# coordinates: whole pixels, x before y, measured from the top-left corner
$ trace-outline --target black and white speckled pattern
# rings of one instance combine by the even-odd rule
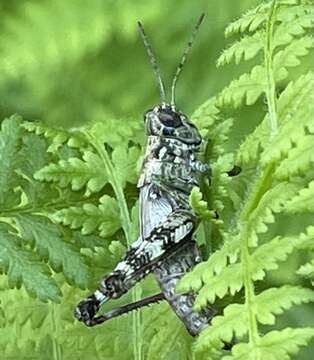
[[[197,335],[211,320],[214,314],[214,310],[209,308],[200,312],[193,310],[195,296],[192,292],[183,294],[175,294],[175,287],[179,279],[200,260],[200,254],[196,244],[192,239],[197,220],[189,204],[189,195],[193,187],[198,184],[198,173],[205,172],[209,173],[209,167],[197,160],[197,155],[201,142],[201,138],[197,129],[183,113],[175,111],[170,105],[164,104],[148,111],[145,115],[146,132],[148,137],[145,155],[138,184],[140,192],[140,236],[132,245],[111,273],[107,274],[100,283],[99,289],[92,298],[101,299],[119,298],[149,273],[154,272],[163,294],[165,298],[184,324],[191,335]],[[82,317],[91,325],[95,312],[89,302],[81,303],[81,308],[85,311]],[[92,309],[92,319],[89,318],[88,309]]]
[[[179,280],[183,277],[185,273],[189,271],[202,259],[196,243],[193,241],[187,241],[184,245],[163,261],[154,271],[155,274],[161,289],[166,299],[174,311],[184,324],[188,331],[193,336],[198,335],[208,324],[215,314],[214,308],[209,307],[199,312],[195,311],[193,307],[195,299],[195,294],[192,292],[180,294],[175,292],[175,288]]]

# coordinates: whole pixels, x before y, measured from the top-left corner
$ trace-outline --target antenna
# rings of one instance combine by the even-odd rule
[[[183,55],[179,64],[176,71],[175,75],[173,79],[171,90],[172,95],[171,100],[171,106],[175,108],[175,95],[176,83],[184,65],[186,61],[187,56],[194,42],[196,35],[206,13],[202,13],[202,14],[198,20],[192,32],[191,38],[190,39],[184,51]]]
[[[160,69],[155,57],[153,50],[149,42],[143,26],[141,22],[139,20],[138,23],[138,28],[148,55],[150,62],[152,66],[158,83],[159,89],[160,91],[161,103],[165,103],[166,99],[164,87],[161,77],[160,73]]]

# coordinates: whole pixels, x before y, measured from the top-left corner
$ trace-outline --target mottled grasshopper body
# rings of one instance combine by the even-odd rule
[[[140,235],[111,273],[105,276],[96,292],[77,306],[75,316],[89,326],[94,325],[144,305],[161,300],[165,298],[182,321],[191,335],[197,335],[209,322],[214,314],[214,310],[209,308],[197,313],[193,308],[195,297],[193,292],[177,294],[175,288],[178,281],[185,273],[193,268],[197,262],[201,261],[201,256],[196,243],[193,239],[193,233],[197,223],[197,219],[189,204],[189,195],[193,187],[198,185],[198,177],[201,172],[210,175],[209,166],[198,161],[196,156],[202,142],[201,137],[196,127],[185,114],[176,109],[175,100],[175,88],[177,80],[204,15],[202,15],[195,26],[192,37],[185,50],[172,84],[172,99],[169,105],[165,100],[165,93],[158,66],[141,23],[139,23],[139,29],[157,78],[161,96],[161,104],[147,111],[144,116],[147,139],[146,151],[138,184],[140,195]],[[161,289],[161,294],[115,309],[100,317],[95,316],[101,304],[111,299],[120,297],[145,276],[154,272]]]

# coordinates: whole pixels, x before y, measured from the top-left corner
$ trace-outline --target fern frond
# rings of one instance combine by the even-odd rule
[[[203,201],[203,196],[199,188],[200,187],[193,187],[189,199],[190,204],[196,215],[197,214],[201,219],[206,220],[211,220],[214,216],[214,212],[209,210],[208,208],[208,204],[204,199]]]
[[[133,146],[128,148],[124,145],[119,145],[113,150],[112,155],[112,161],[115,168],[117,179],[120,183],[121,187],[124,188],[127,182],[131,183],[136,184],[138,175],[138,168],[137,163],[141,152],[139,147]]]
[[[314,38],[310,36],[304,36],[303,38],[297,39],[287,46],[282,50],[278,51],[278,52],[274,57],[274,70],[275,76],[277,80],[281,80],[285,79],[288,75],[288,69],[286,68],[298,66],[301,62],[299,58],[305,56],[309,53],[310,49],[314,47]]]
[[[291,9],[289,11],[290,16],[288,17],[284,16],[288,13],[288,9],[284,9],[286,10],[285,14],[281,9],[281,13],[277,14],[276,18],[282,22],[276,27],[273,35],[274,41],[274,47],[282,46],[288,44],[293,43],[294,37],[300,37],[307,31],[305,30],[311,29],[314,25],[313,21],[313,17],[314,13],[312,8],[308,6],[303,7],[296,10],[303,10],[303,13],[299,12],[298,16],[292,16],[297,15],[297,13],[292,14]]]
[[[201,276],[203,284],[196,299],[195,306],[198,310],[204,307],[209,303],[214,303],[216,297],[222,298],[229,292],[233,295],[243,287],[243,271],[241,263],[232,264],[228,266],[223,267],[217,275],[207,271],[211,268],[202,263],[196,267],[195,271],[204,270],[206,275]],[[287,256],[296,248],[302,245],[307,239],[306,234],[302,234],[298,237],[277,237],[257,248],[251,255],[251,263],[250,276],[253,281],[261,280],[265,277],[266,271],[273,270],[278,268],[278,262],[286,260]],[[187,283],[183,280],[182,285],[180,285],[179,290],[188,289],[186,285],[191,285],[191,288],[197,290],[193,287],[192,282],[195,277],[193,276],[194,270],[187,279]],[[217,260],[209,258],[207,265],[213,266]],[[196,286],[201,284],[199,279]]]
[[[292,118],[294,109],[297,109],[300,105],[299,103],[303,96],[307,97],[307,90],[313,86],[313,75],[311,72],[307,74],[300,76],[296,81],[290,82],[280,96],[277,103],[278,117],[278,121],[279,125],[287,121]],[[241,145],[237,154],[237,159],[240,164],[247,164],[255,160],[256,160],[259,150],[264,148],[268,145],[269,137],[269,117],[267,113],[262,122],[256,127],[255,131],[247,136]]]
[[[58,227],[50,223],[46,218],[35,215],[21,214],[16,217],[16,221],[23,240],[36,246],[36,249],[41,258],[49,261],[49,263],[54,270],[58,272],[63,271],[65,277],[70,284],[75,284],[83,288],[87,287],[89,280],[89,271],[83,257],[73,245],[64,241]]]
[[[297,80],[289,82],[285,89],[280,95],[277,102],[278,121],[280,125],[281,124],[294,118],[294,114],[297,109],[302,105],[302,101],[306,98],[310,101],[311,97],[310,92],[314,85],[314,72],[307,72],[309,73],[300,76]]]
[[[263,49],[264,43],[264,34],[259,31],[254,34],[250,36],[245,36],[240,40],[232,44],[229,48],[225,49],[218,59],[217,64],[218,67],[227,64],[229,64],[233,59],[236,64],[238,64],[243,60],[247,61],[253,58]]]
[[[303,265],[297,270],[297,274],[298,274],[305,277],[314,278],[314,260],[313,260],[308,263],[304,265]]]
[[[236,155],[237,162],[242,165],[246,165],[252,162],[256,161],[259,152],[262,146],[268,141],[269,137],[269,122],[268,115],[266,115],[262,122],[258,125],[254,131],[247,136],[241,144]]]
[[[139,144],[143,145],[144,141],[144,134],[143,127],[142,123],[137,120],[127,119],[111,119],[109,118],[102,122],[96,122],[88,131],[91,135],[101,143],[105,143],[109,145],[113,149],[118,146],[127,145],[130,141],[134,144]]]
[[[22,119],[18,116],[14,115],[10,118],[6,119],[1,123],[0,140],[0,204],[4,207],[18,205],[20,198],[20,194],[13,191],[15,187],[17,187],[19,182],[14,170],[17,168],[18,159],[17,155],[21,145],[21,131],[19,125]]]
[[[208,100],[199,107],[198,108],[193,114],[191,118],[201,132],[202,136],[206,139],[209,131],[217,121],[219,118],[219,110],[216,105],[217,98],[213,97]]]
[[[199,264],[193,269],[193,271],[185,275],[184,278],[178,283],[177,290],[181,292],[192,290],[199,291],[203,284],[210,281],[215,274],[220,274],[221,272],[226,266],[228,262],[233,263],[237,260],[240,244],[240,239],[238,235],[233,237],[229,236],[231,238],[226,238],[222,247],[222,248],[214,252],[207,261]]]
[[[270,4],[268,2],[263,4],[259,5],[255,8],[247,12],[243,15],[237,20],[228,25],[225,31],[225,36],[228,37],[234,34],[239,33],[244,33],[245,31],[254,32],[260,25],[264,23],[267,17],[267,12],[269,8]]]
[[[235,108],[238,108],[243,102],[247,105],[253,105],[265,90],[266,86],[265,78],[266,78],[265,68],[260,65],[256,65],[250,72],[242,75],[237,80],[233,80],[228,87],[225,88],[220,94],[218,98],[218,105],[222,107],[231,105]]]
[[[199,352],[207,348],[212,348],[223,347],[223,342],[230,342],[235,335],[240,340],[248,331],[248,314],[245,304],[231,304],[226,307],[222,316],[216,316],[212,321],[211,326],[204,330],[197,341],[196,348]],[[279,288],[270,288],[261,293],[256,298],[255,309],[259,323],[270,325],[274,324],[275,320],[274,316],[282,313],[295,305],[314,301],[314,291],[296,286],[291,286],[287,285]]]
[[[43,168],[34,174],[35,179],[42,181],[53,181],[58,183],[61,187],[65,187],[70,184],[72,189],[76,191],[82,189],[85,185],[87,194],[97,192],[103,188],[108,181],[106,172],[103,165],[102,161],[98,155],[90,151],[86,151],[83,155],[83,160],[76,158],[71,158],[67,160],[61,160],[56,164],[53,163]]]
[[[294,19],[313,13],[313,8],[311,0],[307,1],[308,0],[295,1],[293,0],[289,2],[286,2],[282,0],[278,4],[281,5],[277,10],[276,17],[279,21],[283,22],[285,21],[289,22],[293,20]],[[287,6],[281,6],[283,5],[289,5]]]
[[[244,304],[229,304],[224,310],[222,315],[218,315],[214,317],[211,323],[211,326],[207,327],[200,335],[196,343],[196,350],[201,351],[209,349],[209,353],[211,356],[211,349],[218,349],[223,347],[223,341],[231,342],[234,335],[240,338],[247,333],[247,316],[246,309]]]
[[[257,246],[258,242],[258,234],[263,233],[267,231],[267,224],[273,223],[275,221],[274,214],[278,213],[282,210],[284,205],[287,201],[293,197],[299,186],[291,183],[283,182],[270,189],[264,193],[257,206],[250,214],[248,218],[246,226],[244,230],[245,234],[240,232],[240,236],[247,236],[248,245],[251,247]]]
[[[81,229],[83,235],[91,234],[98,229],[100,236],[105,237],[111,236],[121,227],[119,209],[118,205],[116,200],[108,195],[105,195],[99,199],[100,204],[97,206],[93,204],[86,203],[81,207],[71,207],[57,211],[52,215],[52,219],[57,222],[69,226],[73,229]]]
[[[50,269],[44,264],[40,260],[39,256],[25,249],[22,249],[19,244],[20,242],[19,238],[13,234],[13,230],[7,224],[0,223],[0,270],[8,275],[8,282],[10,287],[15,287],[20,288],[22,284],[30,295],[38,297],[42,301],[52,300],[53,301],[58,301],[61,294],[60,290],[52,276]]]
[[[305,173],[313,167],[314,159],[313,147],[314,141],[314,135],[308,135],[303,138],[297,145],[289,151],[287,158],[282,161],[277,169],[274,176],[280,180],[286,180],[290,178],[298,175],[302,173]]]
[[[85,11],[84,17],[79,16],[82,6],[81,2],[69,3],[65,3],[61,1],[49,2],[45,7],[38,3],[31,3],[24,4],[20,11],[23,11],[24,17],[22,22],[19,16],[11,16],[6,19],[5,24],[5,29],[10,35],[3,38],[0,44],[2,52],[6,54],[1,64],[2,71],[4,71],[15,74],[20,74],[25,69],[36,71],[42,64],[39,59],[45,58],[47,65],[54,66],[58,66],[60,63],[70,61],[74,62],[80,58],[87,51],[92,51],[98,48],[108,36],[108,23],[104,21],[105,6],[97,1]],[[51,14],[57,14],[59,26],[56,29],[54,19],[49,16]],[[19,52],[16,52],[12,43],[19,47]],[[33,42],[24,40],[31,38]],[[33,31],[34,27],[38,31]]]
[[[195,302],[195,308],[199,310],[207,306],[207,304],[214,304],[216,297],[223,298],[228,292],[233,295],[240,291],[243,286],[243,277],[242,268],[240,263],[235,263],[237,264],[232,264],[226,267],[217,275],[211,277],[207,275],[203,286],[199,292]]]
[[[314,293],[312,290],[298,286],[285,285],[278,288],[270,288],[257,295],[256,299],[257,309],[257,319],[261,324],[268,325],[273,325],[275,322],[275,315],[281,314],[286,310],[290,309],[294,305],[298,305],[302,303],[314,302]]]
[[[293,101],[290,105],[288,112],[282,111],[283,116],[285,117],[280,120],[282,124],[278,130],[277,134],[274,136],[261,157],[261,164],[264,166],[273,162],[277,161],[287,154],[292,147],[293,143],[297,146],[299,142],[303,141],[307,131],[313,132],[314,128],[312,119],[312,115],[314,110],[314,95],[312,90],[313,88],[314,79],[312,75],[308,77],[306,77],[307,82],[303,84],[303,87],[299,93],[295,96]],[[290,98],[290,94],[288,92],[287,96],[283,95],[285,97]],[[298,121],[293,121],[294,117],[300,120]],[[279,109],[278,111],[279,115],[281,115]],[[280,109],[279,104],[278,107]],[[280,98],[279,103],[280,105]]]
[[[314,249],[314,226],[311,226],[311,225],[306,228],[305,232],[301,233],[300,236],[300,241],[297,246],[299,250],[300,249],[310,249],[310,250]]]
[[[294,249],[305,243],[304,234],[301,234],[297,237],[280,237],[278,236],[269,241],[261,246],[255,250],[252,256],[252,280],[261,280],[266,276],[265,271],[274,270],[278,268],[279,266],[278,262],[286,260],[288,255],[291,254]]]
[[[230,157],[232,154],[225,154],[225,143],[228,139],[228,136],[234,124],[234,119],[230,118],[217,123],[210,131],[210,147],[211,149],[210,154],[210,158],[212,163],[216,162],[219,168],[223,168],[222,164],[227,164],[220,156],[225,155]],[[233,165],[230,166],[226,171],[231,169]]]
[[[212,199],[212,206],[216,211],[220,212],[224,209],[225,205],[224,203],[224,199],[229,199],[228,185],[231,183],[232,179],[227,175],[227,171],[233,168],[234,164],[234,157],[232,153],[227,153],[219,156],[216,162],[212,163],[212,185],[211,189],[212,193],[211,201]],[[219,220],[215,220],[217,224],[222,223],[222,219],[217,219]]]
[[[52,141],[51,145],[48,147],[47,152],[53,153],[62,145],[66,143],[68,144],[68,146],[77,148],[86,146],[86,140],[83,135],[78,132],[67,131],[63,129],[53,128],[48,126],[43,123],[39,122],[34,122],[24,121],[21,126],[26,130],[34,133],[37,135],[42,135],[46,138]]]
[[[232,355],[223,357],[222,360],[253,360],[258,357],[269,360],[286,360],[290,359],[290,355],[296,354],[301,346],[306,346],[310,339],[314,337],[314,330],[311,328],[298,328],[294,329],[289,328],[279,331],[275,330],[270,332],[261,338],[259,346],[253,350],[249,344],[236,344],[232,350]]]

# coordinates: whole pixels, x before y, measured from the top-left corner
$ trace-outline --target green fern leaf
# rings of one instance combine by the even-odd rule
[[[201,351],[208,348],[214,348],[223,347],[223,342],[230,342],[235,335],[239,339],[247,333],[248,329],[248,313],[244,304],[232,304],[227,306],[224,310],[223,316],[217,316],[213,318],[211,325],[202,332],[196,344],[197,351]],[[311,290],[295,286],[287,286],[289,285],[278,288],[274,288],[268,289],[260,294],[256,298],[256,311],[258,321],[264,324],[270,325],[274,324],[275,320],[274,314],[280,314],[294,305],[314,301],[314,292]]]
[[[267,224],[273,223],[275,220],[273,213],[278,213],[283,210],[284,204],[295,195],[296,190],[298,189],[297,185],[284,182],[280,183],[273,188],[265,192],[258,205],[250,214],[247,222],[247,226],[243,230],[243,235],[241,232],[239,237],[244,236],[248,236],[248,245],[252,247],[257,246],[258,240],[258,234],[263,233],[267,231]]]
[[[82,147],[86,146],[86,141],[84,137],[81,133],[77,132],[73,132],[67,131],[63,129],[53,128],[39,122],[29,122],[25,121],[21,124],[23,128],[30,132],[34,132],[37,135],[43,135],[45,138],[53,140],[51,144],[46,151],[53,153],[62,145],[66,143],[71,147]]]
[[[285,121],[288,121],[293,118],[294,113],[302,104],[303,98],[310,98],[310,90],[314,85],[314,76],[313,72],[309,72],[306,74],[301,76],[295,81],[291,81],[280,95],[277,103],[278,121],[281,124],[285,123]]]
[[[301,37],[306,31],[314,26],[313,19],[313,8],[311,11],[309,7],[301,7],[305,10],[310,10],[309,12],[299,13],[300,16],[293,16],[291,10],[289,9],[291,13],[288,19],[285,15],[288,14],[288,11],[285,12],[281,11],[281,14],[277,15],[277,19],[281,20],[281,22],[276,28],[274,32],[274,36],[273,43],[274,47],[277,47],[292,43],[293,43],[294,37]]]
[[[314,194],[314,181],[311,181],[307,187],[299,191],[300,192],[285,205],[285,211],[286,211],[293,214],[305,212],[309,211],[310,212],[314,212],[314,200],[313,202]]]
[[[18,153],[21,143],[21,131],[19,125],[21,121],[20,117],[15,115],[10,118],[5,120],[1,123],[0,140],[0,204],[4,207],[8,206],[12,207],[19,204],[20,198],[20,194],[17,192],[13,192],[14,188],[18,186],[18,179],[15,172],[19,162]]]
[[[80,17],[82,6],[82,2],[66,3],[60,1],[56,1],[45,4],[31,2],[24,5],[21,9],[24,15],[22,22],[19,16],[10,16],[5,19],[4,26],[6,30],[10,35],[3,38],[0,43],[2,51],[6,54],[1,64],[2,71],[17,74],[32,71],[36,71],[43,65],[39,60],[44,58],[47,66],[53,67],[68,62],[73,63],[81,58],[86,52],[93,51],[100,47],[109,35],[108,26],[104,16],[106,7],[102,3],[95,1],[92,6],[85,10],[84,18]],[[48,16],[53,13],[58,15],[58,27],[56,30],[54,20]],[[19,52],[14,51],[13,42],[19,47]],[[38,30],[33,32],[33,26]],[[24,41],[32,38],[33,41]],[[10,62],[5,60],[10,59]]]
[[[305,36],[305,37],[295,40],[289,45],[285,48],[277,53],[274,57],[274,71],[277,79],[281,80],[285,79],[288,75],[288,70],[285,68],[299,66],[301,62],[299,58],[308,54],[310,49],[314,47],[314,38],[309,36]]]
[[[223,159],[217,159],[225,153],[225,143],[228,139],[228,136],[234,124],[234,119],[227,119],[220,122],[214,127],[210,130],[211,146],[210,158],[212,163],[219,161],[219,164],[226,163]],[[229,164],[229,168],[225,169],[225,172],[229,170],[234,166],[234,161],[232,165]],[[225,155],[229,156],[228,160],[230,160],[230,153],[229,155]]]
[[[297,247],[301,246],[312,235],[301,234],[298,238],[290,237],[276,237],[270,241],[262,245],[255,250],[251,256],[251,272],[250,277],[255,281],[264,279],[266,271],[273,270],[278,268],[278,262],[286,260],[287,256]],[[233,295],[243,287],[243,270],[240,263],[236,263],[223,268],[218,274],[206,273],[206,276],[201,276],[204,284],[200,290],[195,303],[195,307],[198,309],[204,308],[208,303],[214,303],[216,297],[222,298],[229,292]],[[191,277],[193,280],[193,272],[187,280],[191,283]],[[211,264],[211,259],[209,259],[207,263]],[[206,269],[205,265],[201,264],[204,267],[201,269]],[[183,288],[179,287],[180,291]],[[196,284],[199,285],[200,281]]]
[[[237,256],[239,252],[240,242],[239,236],[230,236],[231,237],[225,239],[224,243],[222,248],[213,253],[208,260],[197,265],[190,273],[186,274],[182,280],[178,283],[177,289],[179,292],[183,292],[191,290],[199,291],[202,286],[205,282],[210,281],[212,277],[216,274],[220,274],[227,264],[228,262],[233,263],[237,260]]]
[[[294,82],[290,82],[283,92],[281,94],[278,100],[277,109],[278,107],[278,122],[280,125],[292,117],[292,109],[298,109],[300,98],[307,95],[307,91],[313,84],[313,73],[309,73],[302,76]],[[259,126],[258,125],[254,132],[249,135],[240,146],[240,148],[237,154],[237,161],[242,164],[247,164],[255,160],[256,160],[260,146],[264,148],[268,146],[270,130],[269,127],[269,118],[267,114]]]
[[[195,308],[199,310],[207,306],[208,303],[213,304],[215,301],[216,297],[222,298],[229,292],[233,295],[239,291],[240,291],[243,286],[243,277],[242,268],[240,263],[235,263],[237,264],[232,264],[224,268],[218,275],[210,277],[208,276],[206,277],[206,281],[204,285],[199,292],[195,302]]]
[[[30,295],[38,297],[42,301],[52,300],[53,301],[58,301],[61,293],[47,266],[41,262],[39,257],[35,254],[19,246],[19,240],[17,236],[12,234],[12,230],[6,224],[0,223],[0,270],[8,275],[9,286],[14,287],[15,286],[19,288],[23,284]]]
[[[302,266],[298,269],[297,274],[299,274],[299,275],[311,278],[314,278],[314,260],[312,260],[312,261]]]
[[[306,15],[313,13],[313,9],[312,5],[311,0],[307,1],[308,0],[295,1],[293,0],[289,2],[281,0],[278,2],[280,6],[277,10],[276,15],[277,20],[278,20],[282,22],[290,22],[293,20]],[[287,6],[282,6],[284,5],[289,5]]]
[[[252,279],[256,281],[257,280],[262,280],[265,276],[265,271],[274,270],[279,267],[278,262],[286,260],[287,256],[296,248],[302,244],[304,244],[305,239],[302,234],[297,237],[276,237],[261,246],[255,250],[252,256]]]
[[[207,202],[203,200],[201,191],[198,187],[194,187],[191,192],[189,199],[190,204],[195,213],[202,219],[205,220],[210,220],[214,217],[213,211],[208,210],[208,204]]]
[[[245,31],[254,32],[260,25],[264,23],[267,17],[267,11],[270,5],[269,3],[264,3],[249,11],[245,13],[242,17],[228,25],[225,31],[225,36],[228,37],[234,34],[239,33],[244,33]]]
[[[202,351],[207,350],[211,356],[211,349],[218,349],[223,347],[223,341],[230,342],[235,335],[240,338],[247,333],[247,324],[248,320],[247,315],[246,308],[244,304],[230,304],[224,309],[223,316],[219,315],[214,317],[211,323],[211,325],[202,331],[196,343],[196,351]]]
[[[248,73],[241,75],[239,79],[232,81],[228,87],[223,90],[218,98],[218,105],[222,107],[225,106],[231,105],[235,108],[238,108],[244,101],[246,105],[253,105],[265,90],[266,86],[266,81],[265,83],[266,75],[265,70],[263,66],[257,65]]]
[[[217,66],[221,66],[230,63],[233,59],[237,65],[242,59],[246,61],[251,59],[255,57],[263,48],[264,44],[264,33],[259,31],[253,35],[249,36],[245,36],[239,41],[234,43],[221,54],[217,61]]]
[[[314,300],[314,293],[312,290],[304,288],[297,286],[286,285],[278,288],[270,288],[264,291],[258,295],[256,299],[257,309],[257,318],[259,322],[265,325],[273,325],[275,322],[275,315],[281,314],[286,310],[290,308],[294,305],[298,305],[302,303],[313,302]]]
[[[314,241],[313,243],[314,235],[314,226],[308,226],[305,231],[305,232],[300,234],[300,241],[297,245],[297,248],[300,249],[314,249]]]
[[[48,260],[53,269],[58,272],[63,271],[64,274],[69,284],[76,284],[82,288],[86,288],[89,281],[89,271],[82,255],[79,254],[79,250],[77,249],[71,244],[64,241],[58,228],[43,217],[34,215],[23,214],[16,217],[17,224],[24,240],[36,245],[36,249],[38,253],[43,259]]]
[[[119,219],[120,215],[119,212],[119,208],[116,200],[108,195],[104,195],[99,201],[100,203],[98,206],[87,203],[80,207],[72,207],[60,210],[53,214],[52,219],[57,222],[69,226],[73,229],[77,229],[81,228],[84,235],[90,234],[98,229],[101,237],[111,237],[121,226]]]
[[[269,137],[269,119],[267,115],[263,120],[256,128],[252,133],[247,136],[241,144],[237,153],[236,159],[239,164],[245,165],[250,163],[256,161],[259,153],[260,148],[268,141]]]
[[[190,344],[187,338],[186,332],[182,325],[178,321],[173,312],[160,304],[154,313],[149,315],[149,319],[148,332],[154,330],[150,343],[148,344],[147,359],[154,360],[165,360],[170,358],[175,353],[177,359],[187,359],[190,352],[189,346]],[[151,315],[156,316],[151,320]]]
[[[212,127],[218,119],[219,115],[219,110],[216,105],[217,98],[213,97],[208,100],[200,106],[199,105],[198,109],[193,113],[192,118],[193,121],[197,126],[200,131],[205,138],[207,133],[205,129],[211,129]]]
[[[125,145],[131,141],[136,144],[144,144],[144,134],[143,127],[142,123],[137,120],[127,119],[106,119],[106,122],[99,122],[95,123],[89,131],[101,144],[105,143],[109,145],[113,149],[124,144]]]
[[[254,351],[249,344],[239,344],[234,346],[231,356],[224,356],[221,360],[253,360],[258,357],[266,360],[289,360],[291,355],[296,354],[301,346],[305,346],[312,337],[314,337],[314,330],[311,328],[299,328],[294,329],[290,328],[279,331],[275,330],[270,332],[261,338],[260,345]]]
[[[56,164],[51,164],[43,168],[34,174],[35,179],[42,181],[51,181],[58,182],[61,187],[65,187],[71,183],[72,190],[76,191],[82,189],[86,184],[87,194],[100,191],[106,184],[107,182],[107,176],[102,161],[98,155],[90,151],[86,151],[83,156],[83,160],[76,158],[71,158],[67,160],[61,160]]]
[[[22,148],[19,153],[21,159],[21,163],[19,167],[19,171],[22,175],[20,181],[23,191],[26,195],[28,203],[35,207],[39,207],[54,199],[58,198],[58,192],[50,184],[37,181],[33,178],[34,173],[46,165],[50,161],[50,157],[46,150],[46,142],[34,134],[24,134],[22,141]]]
[[[131,183],[136,184],[138,175],[138,170],[137,163],[139,158],[140,152],[139,147],[135,146],[128,148],[123,145],[119,145],[113,150],[112,157],[112,161],[115,167],[117,179],[120,183],[120,187],[124,188],[127,182]]]
[[[314,135],[308,135],[303,138],[298,144],[298,145],[290,150],[286,159],[282,162],[276,170],[275,175],[279,180],[286,180],[292,177],[300,174],[305,173],[313,167],[314,159],[313,147],[314,141]]]
[[[303,83],[303,87],[300,92],[296,94],[293,100],[290,104],[289,110],[284,111],[280,108],[281,106],[279,98],[278,110],[280,115],[284,115],[284,118],[279,118],[282,125],[279,128],[277,133],[273,138],[262,155],[261,160],[262,165],[265,166],[270,163],[277,161],[287,154],[292,147],[292,144],[298,145],[298,143],[303,141],[307,131],[313,132],[314,128],[312,120],[312,114],[314,110],[314,95],[312,90],[313,88],[314,79],[312,75],[304,78],[307,82]],[[285,99],[282,104],[286,104],[290,100],[292,91],[290,89],[287,94],[283,95]],[[290,120],[294,118],[300,119],[296,122]]]

